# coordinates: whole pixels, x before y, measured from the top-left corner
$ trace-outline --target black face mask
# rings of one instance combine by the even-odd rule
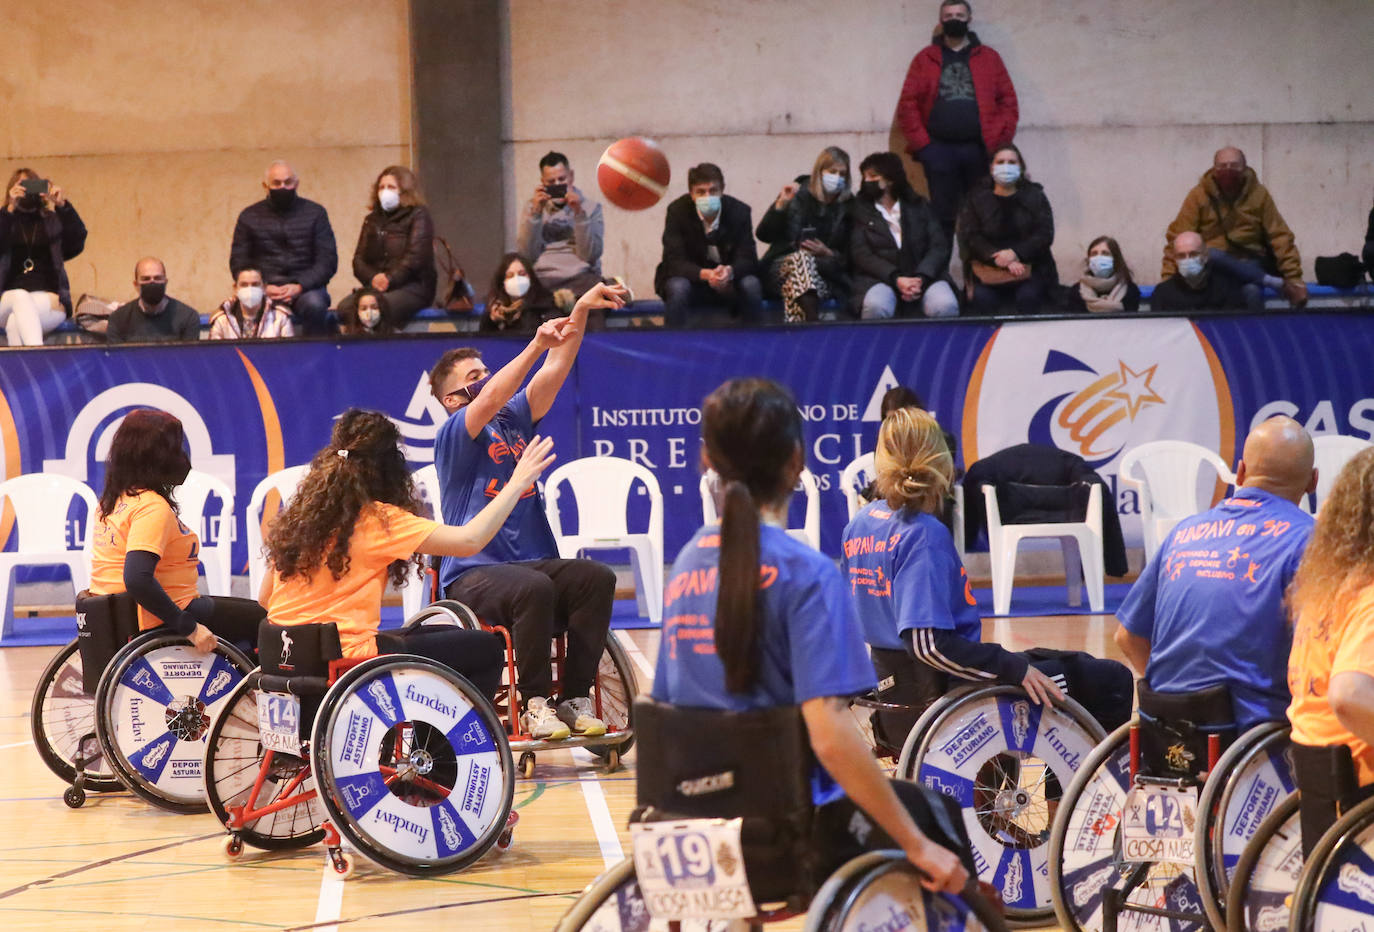
[[[947,37],[958,40],[966,37],[969,31],[969,22],[962,20],[953,19],[942,22],[943,34]]]
[[[276,188],[268,190],[268,198],[272,206],[278,210],[284,210],[290,207],[296,201],[297,193],[295,189],[281,188]]]
[[[876,201],[882,197],[884,193],[881,182],[874,180],[863,180],[860,185],[860,195],[869,200]]]
[[[140,297],[144,305],[150,308],[156,306],[163,300],[166,290],[166,282],[149,282],[140,284],[139,288],[140,292]]]

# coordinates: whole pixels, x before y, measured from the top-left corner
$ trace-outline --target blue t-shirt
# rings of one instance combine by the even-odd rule
[[[964,639],[978,644],[982,637],[981,617],[969,585],[967,574],[947,529],[935,516],[912,509],[893,510],[884,501],[876,501],[859,510],[843,532],[842,571],[848,581],[854,606],[869,645],[890,650],[906,650],[901,632],[922,628],[949,630]]]
[[[534,434],[534,425],[525,390],[519,392],[492,418],[475,439],[469,436],[463,408],[440,426],[435,441],[435,465],[441,485],[441,511],[445,525],[462,525],[469,521],[497,495],[513,475],[515,463]],[[440,583],[445,589],[464,572],[478,566],[557,557],[557,546],[545,513],[542,497],[536,485],[526,492],[490,543],[480,552],[468,557],[443,557],[440,569]]]
[[[714,639],[719,553],[719,524],[702,527],[680,552],[667,579],[662,635],[652,693],[654,699],[680,706],[739,711],[795,705],[820,697],[851,697],[876,687],[876,676],[840,575],[828,558],[771,525],[760,526],[760,661],[756,683],[749,693],[730,693],[725,687],[724,668],[716,653]],[[813,777],[813,798],[818,806],[843,796],[843,792],[819,765]]]
[[[1192,691],[1224,683],[1230,690],[1237,723],[1242,730],[1263,721],[1283,721],[1290,698],[1286,680],[1292,633],[1283,603],[1284,593],[1295,572],[1313,526],[1313,518],[1291,503],[1258,488],[1243,488],[1214,508],[1180,522],[1142,572],[1117,614],[1127,631],[1150,641],[1151,647],[1145,678],[1151,689],[1168,692]]]

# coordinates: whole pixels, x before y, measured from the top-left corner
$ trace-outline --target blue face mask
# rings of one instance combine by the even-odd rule
[[[997,183],[1005,185],[1015,184],[1021,178],[1021,166],[1010,163],[1000,163],[992,167],[991,172],[993,178]]]
[[[1186,278],[1197,278],[1202,272],[1204,268],[1204,261],[1199,257],[1189,257],[1178,260],[1177,264],[1179,272]]]
[[[721,197],[718,195],[709,195],[695,198],[694,202],[700,215],[705,218],[712,218],[718,215],[721,209]]]
[[[1112,276],[1114,269],[1114,258],[1110,255],[1093,255],[1088,258],[1088,266],[1093,275],[1100,278],[1106,278]]]
[[[846,188],[846,177],[839,173],[823,172],[821,176],[822,187],[825,193],[833,195]]]

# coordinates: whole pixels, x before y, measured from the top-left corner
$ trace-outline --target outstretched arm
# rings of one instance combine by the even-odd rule
[[[539,327],[531,341],[519,355],[494,373],[475,399],[463,409],[462,413],[469,436],[473,438],[478,436],[488,423],[515,394],[538,358],[549,347],[557,345],[567,339],[569,329],[566,319],[545,322]]]
[[[443,556],[465,557],[480,552],[491,540],[507,519],[515,506],[547,466],[554,460],[552,439],[535,436],[521,454],[511,478],[493,500],[466,524],[459,526],[441,525],[429,534],[416,550],[422,553]]]
[[[532,420],[537,423],[548,413],[572,368],[585,332],[588,313],[592,308],[618,308],[623,306],[626,293],[623,287],[598,283],[579,298],[566,324],[564,339],[550,350],[548,357],[531,381],[526,393],[530,407]]]

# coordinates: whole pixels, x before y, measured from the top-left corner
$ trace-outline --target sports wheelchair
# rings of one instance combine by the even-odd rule
[[[468,680],[440,663],[413,655],[395,654],[344,660],[335,624],[313,624],[284,627],[262,622],[259,639],[260,666],[238,684],[210,734],[205,757],[205,792],[212,810],[226,828],[224,850],[232,859],[242,854],[245,844],[266,850],[303,847],[325,841],[329,866],[342,878],[351,875],[356,864],[344,841],[376,864],[412,876],[432,876],[459,870],[478,860],[492,846],[509,847],[518,818],[512,811],[514,771],[505,731],[491,703]]]
[[[506,647],[506,669],[501,692],[495,699],[496,708],[504,723],[512,752],[519,754],[519,772],[527,779],[534,775],[537,751],[582,747],[603,761],[607,772],[614,772],[635,741],[634,700],[638,691],[637,681],[629,658],[614,634],[608,635],[590,697],[596,715],[607,724],[607,733],[601,736],[575,736],[555,741],[536,739],[522,731],[516,661],[509,628],[484,624],[469,607],[455,600],[439,600],[421,610],[406,624],[457,624],[468,629],[489,631],[503,636]],[[553,639],[552,663],[555,693],[559,688],[566,655],[566,636],[561,634]]]
[[[136,603],[127,593],[108,595],[81,594],[76,603],[79,637],[62,648],[41,674],[32,701],[31,727],[35,746],[48,768],[69,784],[62,801],[73,809],[84,805],[88,791],[111,792],[126,788],[157,807],[180,813],[206,812],[201,770],[204,740],[232,689],[254,665],[241,651],[222,639],[209,654],[194,650],[188,639],[161,627],[139,634]]]
[[[679,707],[644,699],[636,703],[642,731],[637,782],[637,807],[630,819],[635,853],[596,879],[560,921],[555,932],[706,928],[727,920],[745,921],[751,929],[806,913],[806,930],[931,929],[1003,930],[1003,920],[972,882],[961,896],[930,893],[920,886],[920,874],[899,851],[868,852],[844,864],[818,885],[828,870],[812,837],[814,814],[809,775],[811,761],[806,729],[796,708],[786,707],[739,713]]]
[[[1185,693],[1159,693],[1138,682],[1139,715],[1095,748],[1065,793],[1050,838],[1050,878],[1057,919],[1068,930],[1111,930],[1166,925],[1177,930],[1224,928],[1224,903],[1231,876],[1237,876],[1238,851],[1293,785],[1286,727],[1270,724],[1258,726],[1237,739],[1230,696],[1223,686]]]

